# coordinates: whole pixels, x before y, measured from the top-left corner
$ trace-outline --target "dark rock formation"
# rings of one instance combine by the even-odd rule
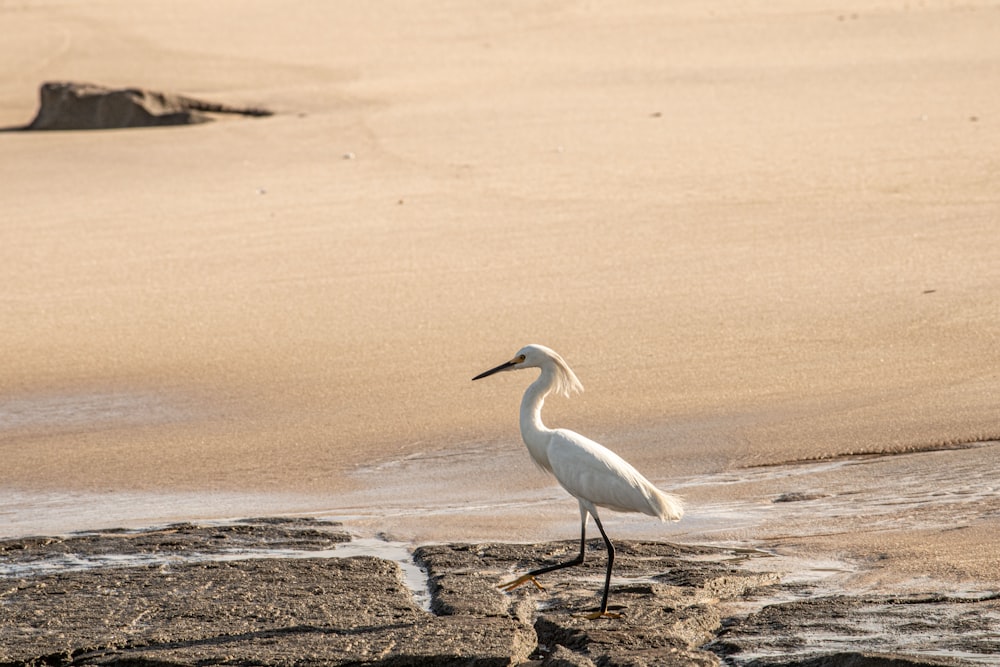
[[[270,116],[271,112],[263,109],[234,107],[202,101],[178,95],[139,88],[109,88],[93,84],[73,82],[46,82],[40,88],[40,107],[34,119],[24,130],[91,130],[180,125],[207,122],[216,114],[234,114],[250,116]]]
[[[0,542],[0,667],[51,665],[353,665],[532,665],[544,667],[711,666],[720,664],[777,667],[903,667],[984,664],[999,653],[1000,596],[814,596],[804,585],[784,586],[774,573],[748,571],[747,560],[761,553],[748,550],[621,541],[610,605],[621,618],[589,620],[583,616],[598,605],[604,569],[601,541],[590,542],[587,564],[542,576],[543,591],[526,585],[508,595],[497,591],[497,584],[544,562],[561,560],[576,553],[576,541],[535,544],[456,544],[419,547],[412,556],[426,574],[432,611],[420,607],[397,562],[372,556],[338,558],[323,554],[348,538],[336,524],[312,520],[256,519],[215,526],[176,525],[150,531],[97,531],[65,537],[25,538]],[[745,608],[762,595],[753,612]]]

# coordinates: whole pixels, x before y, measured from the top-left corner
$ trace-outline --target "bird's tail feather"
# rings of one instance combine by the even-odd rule
[[[677,521],[681,519],[684,513],[684,504],[682,499],[678,496],[661,491],[653,486],[650,500],[657,517],[662,521]]]

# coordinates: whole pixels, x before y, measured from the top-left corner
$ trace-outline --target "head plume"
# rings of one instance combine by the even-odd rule
[[[553,350],[541,345],[534,344],[523,347],[516,358],[524,358],[522,365],[527,366],[536,366],[545,369],[550,366],[554,375],[553,391],[567,397],[574,392],[582,392],[584,388],[581,382],[563,358]]]

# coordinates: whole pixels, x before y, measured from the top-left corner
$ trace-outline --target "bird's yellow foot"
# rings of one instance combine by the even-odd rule
[[[498,585],[498,587],[505,592],[509,592],[526,583],[530,582],[539,590],[545,591],[545,588],[535,579],[534,575],[526,574],[512,581]]]
[[[618,619],[622,618],[621,614],[613,612],[603,611],[605,612],[598,611],[585,614],[582,617],[588,620],[595,620],[601,618]]]

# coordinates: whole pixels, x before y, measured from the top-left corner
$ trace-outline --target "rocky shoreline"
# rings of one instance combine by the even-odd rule
[[[1000,596],[957,597],[936,593],[904,597],[817,596],[783,583],[777,574],[743,566],[755,555],[753,551],[647,542],[620,543],[611,602],[621,619],[586,620],[581,615],[595,606],[604,568],[604,551],[595,540],[587,564],[545,577],[545,592],[526,586],[507,596],[495,586],[516,572],[573,554],[575,541],[534,544],[450,544],[417,547],[412,559],[426,576],[425,605],[397,562],[374,556],[335,557],[352,538],[338,524],[314,520],[270,518],[211,525],[178,524],[155,530],[86,532],[62,537],[34,537],[0,541],[0,666],[43,665],[533,665],[556,666],[732,665],[891,666],[988,664],[1000,656]],[[756,598],[766,601],[753,613],[735,614],[731,609]]]

